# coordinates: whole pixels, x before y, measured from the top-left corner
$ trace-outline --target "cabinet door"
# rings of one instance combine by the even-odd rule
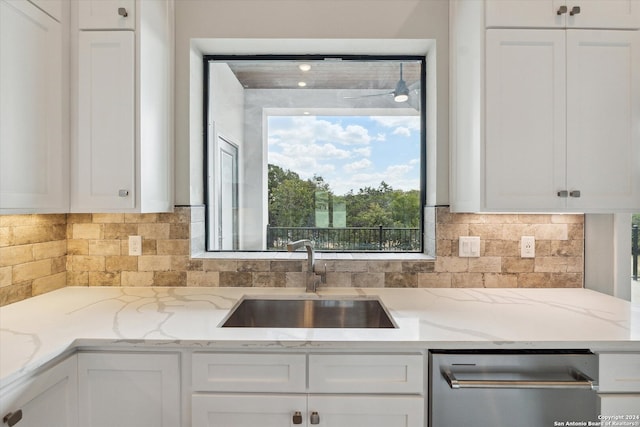
[[[78,353],[79,424],[84,427],[139,427],[143,426],[166,427],[174,427],[180,425],[181,413],[179,358],[178,354],[160,354]]]
[[[222,426],[245,427],[287,427],[300,426],[304,427],[308,425],[308,418],[306,414],[307,399],[305,395],[287,395],[243,394],[239,395],[227,394],[195,394],[192,399],[192,427],[217,427]],[[294,424],[294,415],[298,411],[302,418],[300,424]]]
[[[308,413],[317,412],[319,417],[320,425],[335,427],[351,427],[356,426],[379,427],[424,427],[424,398],[420,397],[394,396],[356,396],[322,395],[310,395],[308,399]]]
[[[0,395],[0,418],[4,417],[9,413],[15,413],[20,410],[22,411],[22,419],[19,423],[19,427],[74,427],[78,425],[77,418],[77,361],[76,356],[72,356],[32,378],[25,380]]]
[[[61,25],[26,0],[0,0],[0,209],[0,213],[43,212],[68,212],[68,146],[62,136],[63,128],[63,93]]]
[[[78,2],[78,20],[80,29],[127,29],[131,30],[135,29],[135,0],[83,0]]]
[[[71,210],[75,212],[132,209],[135,205],[135,152],[134,33],[127,31],[80,31],[79,36],[79,75],[78,138],[72,150],[72,164],[74,168],[71,195]]]
[[[573,209],[594,211],[615,209],[637,211],[640,207],[640,115],[640,34],[636,31],[611,31],[567,30],[567,190],[580,192],[580,197],[569,197],[568,206]]]
[[[565,31],[515,30],[486,30],[486,124],[484,161],[485,179],[485,207],[489,210],[521,210],[528,211],[562,209],[567,201],[557,196],[557,192],[565,188],[565,130],[566,104],[565,81]]]

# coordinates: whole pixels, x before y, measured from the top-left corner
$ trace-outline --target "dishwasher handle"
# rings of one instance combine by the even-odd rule
[[[451,389],[463,389],[467,388],[484,389],[575,389],[598,390],[597,382],[578,370],[574,369],[570,372],[573,380],[503,380],[499,379],[471,380],[457,379],[452,371],[446,370],[441,373],[449,385]]]

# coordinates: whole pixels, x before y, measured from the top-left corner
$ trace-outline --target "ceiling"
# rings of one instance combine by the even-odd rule
[[[360,61],[354,60],[324,59],[326,60],[303,61],[281,60],[251,60],[225,61],[245,88],[260,89],[278,88],[276,89],[299,88],[298,82],[304,81],[307,89],[394,89],[400,77],[400,61],[377,60]],[[403,77],[408,86],[419,85],[421,61],[402,61]],[[300,63],[312,66],[308,71],[302,71],[299,67]]]

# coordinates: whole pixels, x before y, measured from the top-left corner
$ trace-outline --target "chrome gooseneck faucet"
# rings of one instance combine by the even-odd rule
[[[316,288],[318,283],[318,276],[315,272],[315,259],[314,255],[313,244],[310,240],[306,239],[295,241],[287,244],[287,249],[290,253],[300,248],[305,247],[307,254],[307,268],[306,291],[309,292],[316,292]],[[322,273],[320,276],[320,280],[322,280]]]

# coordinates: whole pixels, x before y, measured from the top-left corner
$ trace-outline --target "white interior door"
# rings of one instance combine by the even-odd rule
[[[239,192],[238,181],[238,147],[221,136],[217,135],[211,129],[210,140],[215,142],[209,146],[209,168],[208,172],[209,200],[209,209],[208,213],[210,228],[208,235],[208,246],[210,250],[234,250],[239,249],[238,238],[239,233],[238,208]]]

